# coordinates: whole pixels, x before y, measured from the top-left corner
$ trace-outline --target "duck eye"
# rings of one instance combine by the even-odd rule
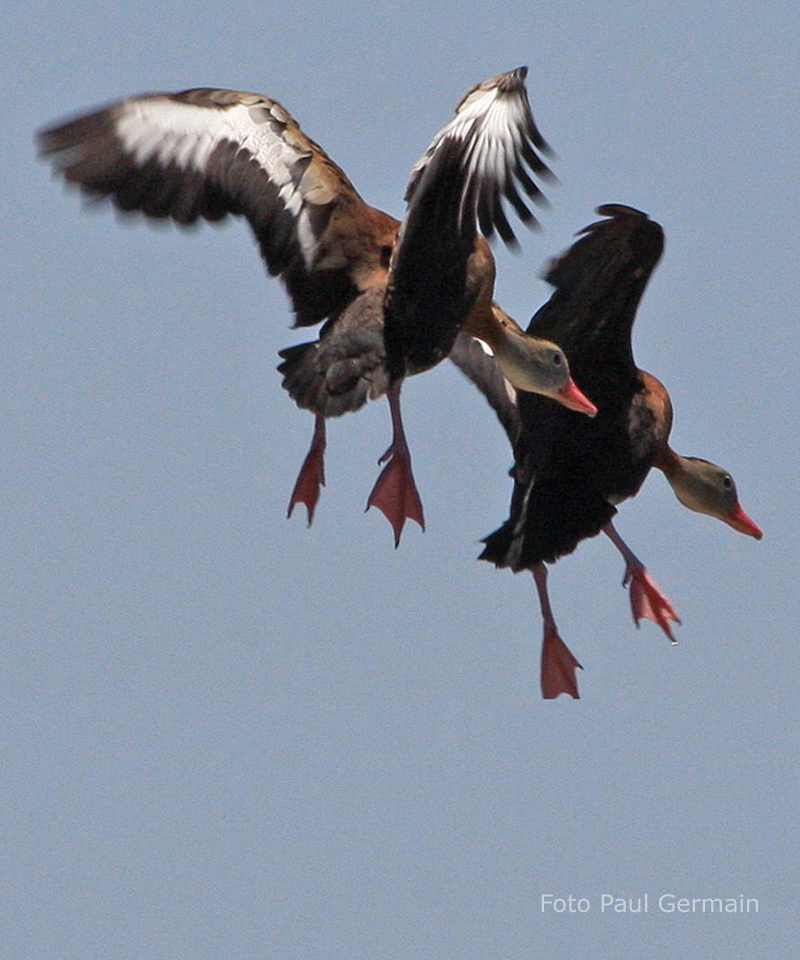
[[[557,352],[553,352],[552,357],[553,365],[558,366],[562,365],[562,355]]]
[[[730,475],[725,475],[722,482],[726,490],[730,490],[733,486],[733,481]]]

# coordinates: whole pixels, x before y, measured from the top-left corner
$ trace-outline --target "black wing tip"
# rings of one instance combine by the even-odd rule
[[[552,162],[559,160],[559,155],[541,135],[536,143],[537,149]],[[542,179],[547,180],[552,180],[557,181],[557,177],[547,165],[544,165],[542,170],[538,172]]]
[[[33,141],[37,156],[40,158],[46,158],[49,154],[53,152],[54,148],[52,144],[52,136],[54,128],[50,127],[34,131],[33,137]]]
[[[74,139],[71,135],[73,126],[76,121],[69,121],[61,123],[43,128],[35,131],[33,139],[37,155],[41,160],[53,160],[55,155],[61,154],[74,147]]]
[[[620,203],[604,203],[595,208],[595,212],[601,216],[613,218],[630,217],[641,219],[650,219],[648,214],[638,209],[628,205]]]
[[[647,225],[654,232],[663,234],[663,228],[645,212],[626,204],[618,203],[606,203],[595,207],[595,213],[605,218],[591,223],[574,234],[579,237],[606,228],[611,228],[613,224],[622,227],[626,225],[631,228]]]
[[[616,249],[622,263],[632,264],[650,272],[658,261],[664,246],[664,231],[660,224],[650,218],[648,214],[629,205],[617,203],[606,203],[596,207],[595,212],[605,218],[594,222],[575,233],[577,238],[570,247],[546,261],[540,277],[552,286],[559,288],[575,284],[582,270],[587,276],[590,272],[586,266],[592,263],[592,258],[610,261]]]
[[[56,170],[60,172],[85,150],[86,141],[113,135],[116,110],[121,104],[115,103],[90,112],[78,113],[35,131],[34,140],[39,158],[53,163]]]
[[[483,82],[484,89],[494,86],[503,93],[513,93],[519,91],[523,86],[528,74],[528,67],[523,65],[495,76]]]

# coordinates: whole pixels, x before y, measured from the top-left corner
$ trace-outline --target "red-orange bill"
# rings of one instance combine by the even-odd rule
[[[760,540],[763,536],[763,532],[759,526],[749,517],[737,501],[733,508],[727,513],[725,519],[729,525],[739,532],[753,537]]]
[[[565,406],[569,409],[586,414],[593,417],[597,414],[597,408],[582,392],[571,377],[566,384],[557,392],[557,399]]]

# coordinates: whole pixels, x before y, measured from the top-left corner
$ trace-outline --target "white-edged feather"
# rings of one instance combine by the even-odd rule
[[[553,176],[536,151],[548,152],[547,145],[537,128],[532,114],[525,83],[527,68],[521,67],[482,82],[471,89],[457,106],[455,115],[436,135],[426,151],[413,166],[405,198],[410,206],[421,189],[434,157],[439,153],[450,150],[457,156],[462,189],[459,206],[459,216],[461,221],[476,218],[485,236],[491,236],[496,228],[506,244],[516,241],[501,206],[501,196],[507,199],[524,222],[535,224],[535,218],[520,194],[520,190],[537,203],[547,202],[529,174],[534,173],[545,179]]]

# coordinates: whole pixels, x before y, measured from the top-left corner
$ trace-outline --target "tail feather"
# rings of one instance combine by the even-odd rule
[[[616,513],[616,508],[601,496],[590,494],[579,486],[541,482],[535,486],[527,502],[521,508],[522,498],[516,495],[520,485],[516,488],[510,517],[501,527],[482,541],[486,546],[479,558],[493,563],[499,567],[511,567],[514,571],[531,570],[540,562],[555,562],[558,558],[573,552],[581,541],[597,535]]]
[[[485,546],[478,559],[494,563],[496,567],[501,568],[511,566],[510,554],[514,527],[513,521],[509,519],[497,530],[482,539]]]
[[[388,391],[389,379],[381,327],[377,330],[372,326],[337,329],[336,325],[323,329],[319,340],[292,346],[280,351],[282,362],[277,369],[283,376],[282,385],[300,407],[328,417],[336,416],[359,409],[369,399],[375,399]]]

